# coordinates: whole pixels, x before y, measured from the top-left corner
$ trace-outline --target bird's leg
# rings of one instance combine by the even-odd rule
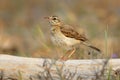
[[[72,50],[68,50],[65,54],[66,55],[64,55],[59,59],[63,60],[67,60],[68,59],[75,53],[76,49],[74,47]],[[66,59],[66,56],[68,54],[70,55],[68,55]]]
[[[69,59],[75,52],[76,50],[74,47],[72,51],[68,56]]]
[[[60,57],[61,60],[65,60],[65,56],[70,53],[71,53],[72,50],[68,50],[64,55]]]

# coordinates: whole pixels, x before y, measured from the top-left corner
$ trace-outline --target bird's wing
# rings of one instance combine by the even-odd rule
[[[88,39],[84,36],[86,35],[83,35],[74,30],[71,26],[67,25],[63,25],[65,26],[61,26],[60,29],[63,34],[67,37],[74,38],[78,40],[84,41],[88,41]]]

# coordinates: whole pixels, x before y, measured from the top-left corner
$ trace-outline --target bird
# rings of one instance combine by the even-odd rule
[[[98,48],[92,45],[89,40],[85,35],[81,34],[77,31],[75,30],[73,26],[65,24],[58,16],[47,16],[49,17],[45,17],[43,18],[47,19],[50,25],[50,29],[51,39],[54,44],[58,46],[60,46],[66,49],[67,49],[67,51],[65,55],[61,56],[61,58],[59,58],[64,60],[67,53],[68,54],[69,54],[67,57],[67,59],[71,58],[71,56],[75,53],[76,49],[76,45],[84,45],[90,48],[91,49],[92,49],[100,53],[101,53],[101,50]]]

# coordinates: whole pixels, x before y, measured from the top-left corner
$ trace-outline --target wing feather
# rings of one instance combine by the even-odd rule
[[[80,34],[76,31],[70,26],[68,25],[63,25],[65,26],[61,26],[60,29],[63,34],[67,37],[74,38],[78,40],[85,41],[89,40],[84,36],[85,35]]]

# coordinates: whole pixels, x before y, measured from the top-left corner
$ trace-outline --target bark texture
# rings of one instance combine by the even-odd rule
[[[33,58],[21,57],[6,55],[0,55],[0,80],[92,80],[101,79],[103,76],[103,74],[108,75],[107,73],[111,72],[112,73],[116,75],[119,74],[120,63],[120,59],[100,59],[82,60],[74,60],[60,61],[51,59],[37,58]]]

